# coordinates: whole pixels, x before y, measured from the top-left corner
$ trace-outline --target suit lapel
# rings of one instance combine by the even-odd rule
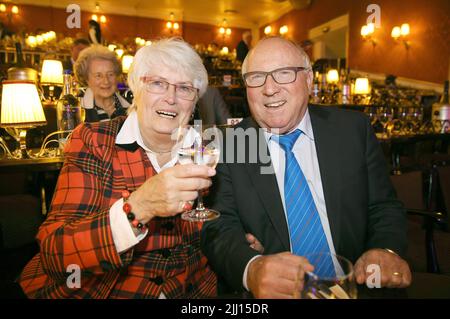
[[[340,187],[339,168],[340,163],[337,157],[340,147],[339,145],[340,141],[335,131],[336,125],[329,117],[330,113],[326,109],[317,107],[309,107],[309,111],[314,135],[315,143],[319,165],[327,213],[334,245],[336,251],[338,251],[340,236],[340,210],[340,196],[339,191]]]
[[[289,234],[288,227],[286,221],[277,181],[276,176],[271,166],[271,162],[267,163],[262,163],[259,154],[257,163],[251,163],[247,160],[245,166],[261,202],[263,205],[283,246],[285,250],[290,251]],[[267,155],[268,153],[268,147],[263,134],[259,135],[259,128],[256,123],[252,121],[250,127],[257,129],[258,135],[258,147],[264,147]],[[260,173],[263,172],[267,172],[268,168],[274,173]],[[258,149],[258,154],[262,153]]]

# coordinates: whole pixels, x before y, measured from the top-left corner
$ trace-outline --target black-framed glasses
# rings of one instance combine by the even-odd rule
[[[175,86],[175,97],[186,100],[193,101],[197,95],[198,89],[192,86],[185,84],[173,84],[161,79],[150,79],[146,77],[142,77],[141,80],[144,82],[146,90],[150,93],[159,94],[165,94],[168,90],[169,86]]]
[[[247,87],[254,88],[263,86],[266,82],[267,76],[270,75],[276,83],[281,84],[288,84],[296,81],[298,71],[305,71],[310,69],[307,67],[283,67],[285,68],[280,68],[269,72],[265,72],[261,71],[250,72],[243,74],[243,78]]]

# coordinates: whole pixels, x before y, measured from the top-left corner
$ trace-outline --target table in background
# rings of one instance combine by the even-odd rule
[[[61,168],[64,161],[63,157],[57,156],[59,157],[47,157],[23,159],[6,159],[0,160],[0,176],[7,174],[13,177],[16,172],[18,175],[25,174],[27,178],[27,182],[26,189],[23,190],[24,193],[29,193],[38,197],[41,198],[42,204],[42,213],[45,215],[50,204],[59,174]],[[14,180],[9,182],[14,183]]]

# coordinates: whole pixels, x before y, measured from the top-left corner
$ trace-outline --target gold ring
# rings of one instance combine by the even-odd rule
[[[401,273],[399,272],[393,272],[393,274],[391,275],[396,276],[401,276]]]

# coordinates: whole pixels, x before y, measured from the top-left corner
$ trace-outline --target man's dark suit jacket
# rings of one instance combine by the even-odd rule
[[[397,199],[389,178],[384,156],[365,114],[357,112],[340,110],[332,107],[309,106],[309,110],[315,141],[329,223],[336,252],[354,262],[367,250],[373,248],[390,248],[401,255],[405,254],[407,242],[406,235],[406,218],[402,205]],[[220,211],[221,215],[217,220],[204,223],[202,234],[202,248],[214,270],[234,290],[241,291],[244,270],[249,260],[259,253],[250,248],[245,238],[245,233],[252,233],[260,240],[265,249],[263,254],[272,254],[290,250],[289,235],[282,203],[275,174],[260,174],[260,167],[270,165],[259,162],[241,164],[223,163],[219,164],[210,194],[212,207]],[[236,126],[245,129],[259,126],[249,117]],[[265,139],[260,145],[267,150]],[[248,145],[246,145],[246,156],[248,156]],[[228,159],[225,151],[223,159]]]
[[[245,43],[242,39],[238,44],[236,48],[236,59],[242,62],[243,62],[245,58],[249,51],[249,49],[246,43]]]
[[[231,117],[228,107],[223,98],[219,90],[214,87],[208,86],[207,90],[203,96],[197,102],[199,114],[203,124],[216,124],[218,125],[227,123],[227,119]]]

